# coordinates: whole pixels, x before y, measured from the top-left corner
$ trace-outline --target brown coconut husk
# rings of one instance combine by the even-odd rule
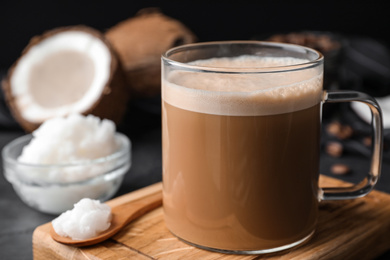
[[[136,16],[130,18],[119,23],[108,30],[105,35],[114,47],[119,56],[124,69],[127,84],[131,92],[133,97],[152,97],[160,94],[161,90],[161,57],[162,53],[171,48],[180,45],[196,42],[196,36],[184,25],[179,21],[165,15],[155,8],[147,8],[139,11]]]
[[[27,132],[31,132],[39,127],[44,122],[32,122],[24,118],[15,103],[15,98],[12,94],[11,88],[12,88],[10,80],[13,72],[21,59],[32,47],[44,40],[57,34],[58,33],[70,30],[87,32],[99,39],[106,45],[111,54],[110,77],[105,86],[100,98],[90,106],[87,110],[82,112],[83,115],[92,114],[101,118],[109,119],[118,124],[120,123],[124,115],[129,97],[129,93],[126,87],[124,75],[120,61],[110,42],[104,37],[104,34],[90,27],[82,25],[74,26],[62,27],[47,31],[40,35],[33,37],[23,51],[19,58],[10,68],[7,75],[2,82],[2,87],[6,102],[13,116],[23,129]]]

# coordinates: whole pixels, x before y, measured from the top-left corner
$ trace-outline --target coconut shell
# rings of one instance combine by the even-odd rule
[[[196,41],[196,36],[184,25],[180,22],[161,13],[158,9],[152,8],[143,9],[137,13],[137,15],[121,22],[109,29],[105,34],[107,38],[112,44],[117,52],[123,66],[126,78],[127,84],[134,97],[149,97],[159,95],[161,91],[161,55],[167,50],[173,47],[184,44],[192,43]]]
[[[2,82],[2,87],[6,101],[11,113],[15,119],[26,132],[31,132],[39,127],[44,122],[32,122],[23,117],[21,111],[16,105],[15,98],[12,94],[11,77],[21,58],[34,46],[42,41],[59,33],[66,31],[81,31],[86,32],[101,40],[107,47],[111,54],[110,75],[100,98],[85,111],[80,112],[85,115],[92,114],[101,118],[109,119],[118,124],[120,123],[124,115],[129,97],[129,93],[126,86],[124,74],[118,57],[110,43],[104,36],[104,34],[90,27],[82,25],[75,26],[62,27],[47,31],[40,35],[33,37],[23,51],[19,59],[9,68],[7,75]]]

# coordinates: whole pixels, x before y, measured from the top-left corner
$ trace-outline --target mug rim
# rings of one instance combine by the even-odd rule
[[[180,67],[183,69],[201,72],[213,72],[238,74],[247,73],[276,73],[299,70],[311,68],[319,65],[324,62],[324,57],[322,53],[312,48],[300,45],[288,43],[283,43],[267,41],[247,40],[242,40],[238,41],[218,41],[200,42],[182,45],[172,48],[163,53],[161,57],[162,61],[176,67]],[[245,45],[255,45],[269,47],[273,47],[285,49],[291,52],[293,51],[303,53],[304,51],[315,54],[317,55],[315,59],[305,62],[288,65],[278,66],[256,67],[223,67],[199,65],[195,65],[175,60],[169,57],[175,54],[187,50],[196,49],[200,47],[220,45]]]

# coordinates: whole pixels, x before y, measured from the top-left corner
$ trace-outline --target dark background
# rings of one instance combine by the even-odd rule
[[[345,36],[362,36],[374,38],[389,45],[390,41],[389,30],[390,21],[388,8],[379,4],[371,4],[369,0],[363,4],[358,1],[311,1],[307,3],[300,1],[258,1],[254,4],[247,1],[238,1],[234,4],[228,4],[223,1],[105,1],[50,1],[46,0],[30,1],[3,1],[0,5],[0,24],[2,33],[0,43],[0,68],[7,68],[19,57],[20,53],[32,36],[39,34],[46,30],[61,26],[84,24],[103,31],[123,20],[135,15],[138,10],[147,7],[158,7],[166,14],[181,21],[191,29],[198,37],[199,41],[224,40],[244,40],[259,36],[272,34],[278,32],[285,32],[307,30],[313,30],[337,32]]]
[[[338,35],[347,42],[346,55],[336,67],[337,71],[336,81],[339,87],[362,90],[375,96],[390,94],[390,60],[389,56],[390,36],[390,15],[387,6],[367,3],[363,4],[343,1],[326,1],[305,3],[301,1],[258,1],[254,4],[247,1],[236,1],[236,4],[228,4],[223,1],[103,1],[42,1],[18,1],[0,1],[0,77],[4,76],[9,67],[19,56],[32,37],[57,27],[83,24],[104,31],[121,21],[135,15],[140,9],[148,7],[159,7],[163,13],[182,22],[195,33],[200,41],[261,39],[276,33],[286,33],[296,31],[313,31],[328,32]],[[158,111],[146,111],[135,101],[130,107],[125,123],[119,130],[126,132],[132,141],[133,164],[117,195],[124,194],[161,180],[161,116]],[[0,241],[0,259],[32,259],[32,233],[37,226],[52,220],[53,216],[38,212],[21,202],[1,172],[0,177]],[[360,151],[361,145],[345,152],[338,159],[322,152],[321,174],[332,175],[330,168],[333,163],[344,163],[352,169],[352,173],[344,176],[332,176],[351,182],[361,180],[361,173],[366,174],[370,159]],[[2,99],[0,99],[0,148],[13,139],[24,134],[12,120]],[[369,127],[363,123],[347,107],[327,108],[331,115],[324,120],[324,126],[333,119],[334,113],[341,120],[366,133]],[[390,192],[390,178],[387,174],[390,170],[390,149],[385,151],[382,175],[377,187],[381,191]],[[353,58],[355,52],[366,58],[359,65]],[[390,259],[390,252],[384,255],[379,259]],[[324,146],[329,138],[324,130]],[[372,64],[376,65],[384,73],[379,73]],[[390,147],[390,140],[386,139],[387,147]],[[348,140],[342,142],[347,145]]]

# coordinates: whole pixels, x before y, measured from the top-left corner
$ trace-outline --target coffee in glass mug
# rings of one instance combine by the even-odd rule
[[[374,186],[380,174],[382,135],[382,122],[380,109],[374,99],[360,92],[323,92],[323,55],[312,49],[297,45],[250,41],[201,43],[181,46],[167,51],[162,57],[162,134],[163,156],[163,197],[165,222],[171,232],[184,241],[201,248],[226,253],[254,254],[274,252],[295,246],[309,239],[315,231],[318,213],[318,205],[321,200],[355,198],[367,194]],[[370,172],[362,183],[351,188],[327,189],[318,187],[320,149],[321,110],[324,102],[358,101],[366,103],[373,111],[374,140],[373,157]]]

